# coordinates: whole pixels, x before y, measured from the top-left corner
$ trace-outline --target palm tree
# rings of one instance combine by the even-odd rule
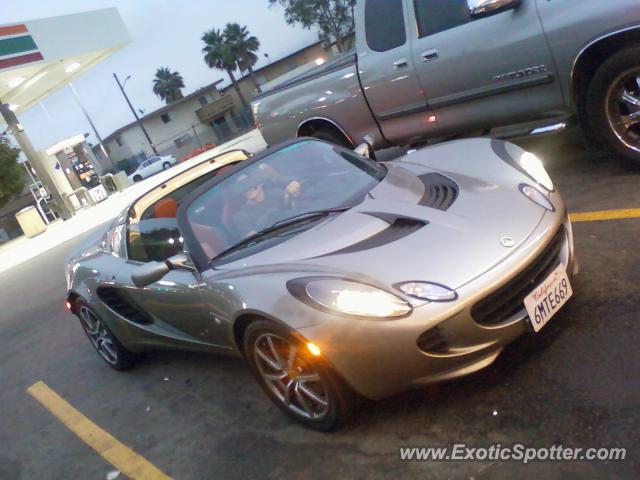
[[[232,84],[238,95],[244,108],[247,109],[247,104],[240,90],[233,72],[237,67],[237,60],[232,50],[220,30],[213,29],[204,33],[201,38],[205,45],[203,49],[205,63],[211,68],[213,68],[226,71],[230,79]]]
[[[153,92],[164,101],[168,104],[184,97],[183,96],[181,89],[185,88],[183,79],[179,72],[176,71],[172,72],[168,67],[162,67],[157,69],[153,83]]]
[[[228,23],[225,28],[224,32],[224,36],[235,56],[241,72],[248,71],[251,79],[258,93],[262,92],[261,88],[256,79],[253,68],[257,62],[258,58],[255,52],[259,51],[260,43],[256,36],[251,36],[246,26],[242,26],[237,23]]]

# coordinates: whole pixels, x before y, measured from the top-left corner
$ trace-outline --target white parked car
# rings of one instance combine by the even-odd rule
[[[140,163],[139,167],[129,177],[130,180],[134,182],[138,182],[161,171],[169,168],[178,161],[172,156],[156,156],[147,159]]]

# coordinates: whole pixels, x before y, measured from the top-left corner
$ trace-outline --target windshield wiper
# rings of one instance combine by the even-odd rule
[[[275,228],[280,227],[287,226],[298,221],[319,216],[325,216],[334,213],[338,213],[346,211],[353,207],[347,206],[345,207],[339,207],[327,209],[313,211],[301,213],[292,217],[287,218],[277,222],[273,224],[270,228]]]
[[[329,215],[333,213],[340,213],[348,210],[353,207],[340,207],[314,211],[302,213],[282,220],[245,238],[238,243],[224,250],[213,258],[211,261],[215,261],[236,251],[258,242],[263,237],[279,230],[321,217]]]

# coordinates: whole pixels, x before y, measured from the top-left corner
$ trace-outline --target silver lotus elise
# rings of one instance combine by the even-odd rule
[[[71,259],[67,265],[68,304],[101,357],[117,371],[131,367],[141,352],[155,348],[178,348],[243,357],[268,397],[288,415],[312,428],[329,431],[345,419],[357,397],[377,399],[408,389],[469,374],[491,364],[507,344],[523,334],[536,335],[572,295],[570,280],[576,270],[571,226],[562,200],[538,157],[512,144],[490,139],[468,139],[425,148],[388,163],[370,160],[366,143],[352,151],[313,139],[298,139],[254,156],[234,151],[183,172],[140,197],[115,220],[101,242]]]

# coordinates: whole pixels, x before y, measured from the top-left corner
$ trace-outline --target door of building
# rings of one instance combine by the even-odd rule
[[[232,132],[230,127],[225,117],[221,116],[216,118],[212,121],[212,126],[217,136],[222,142],[226,140],[231,137]]]

